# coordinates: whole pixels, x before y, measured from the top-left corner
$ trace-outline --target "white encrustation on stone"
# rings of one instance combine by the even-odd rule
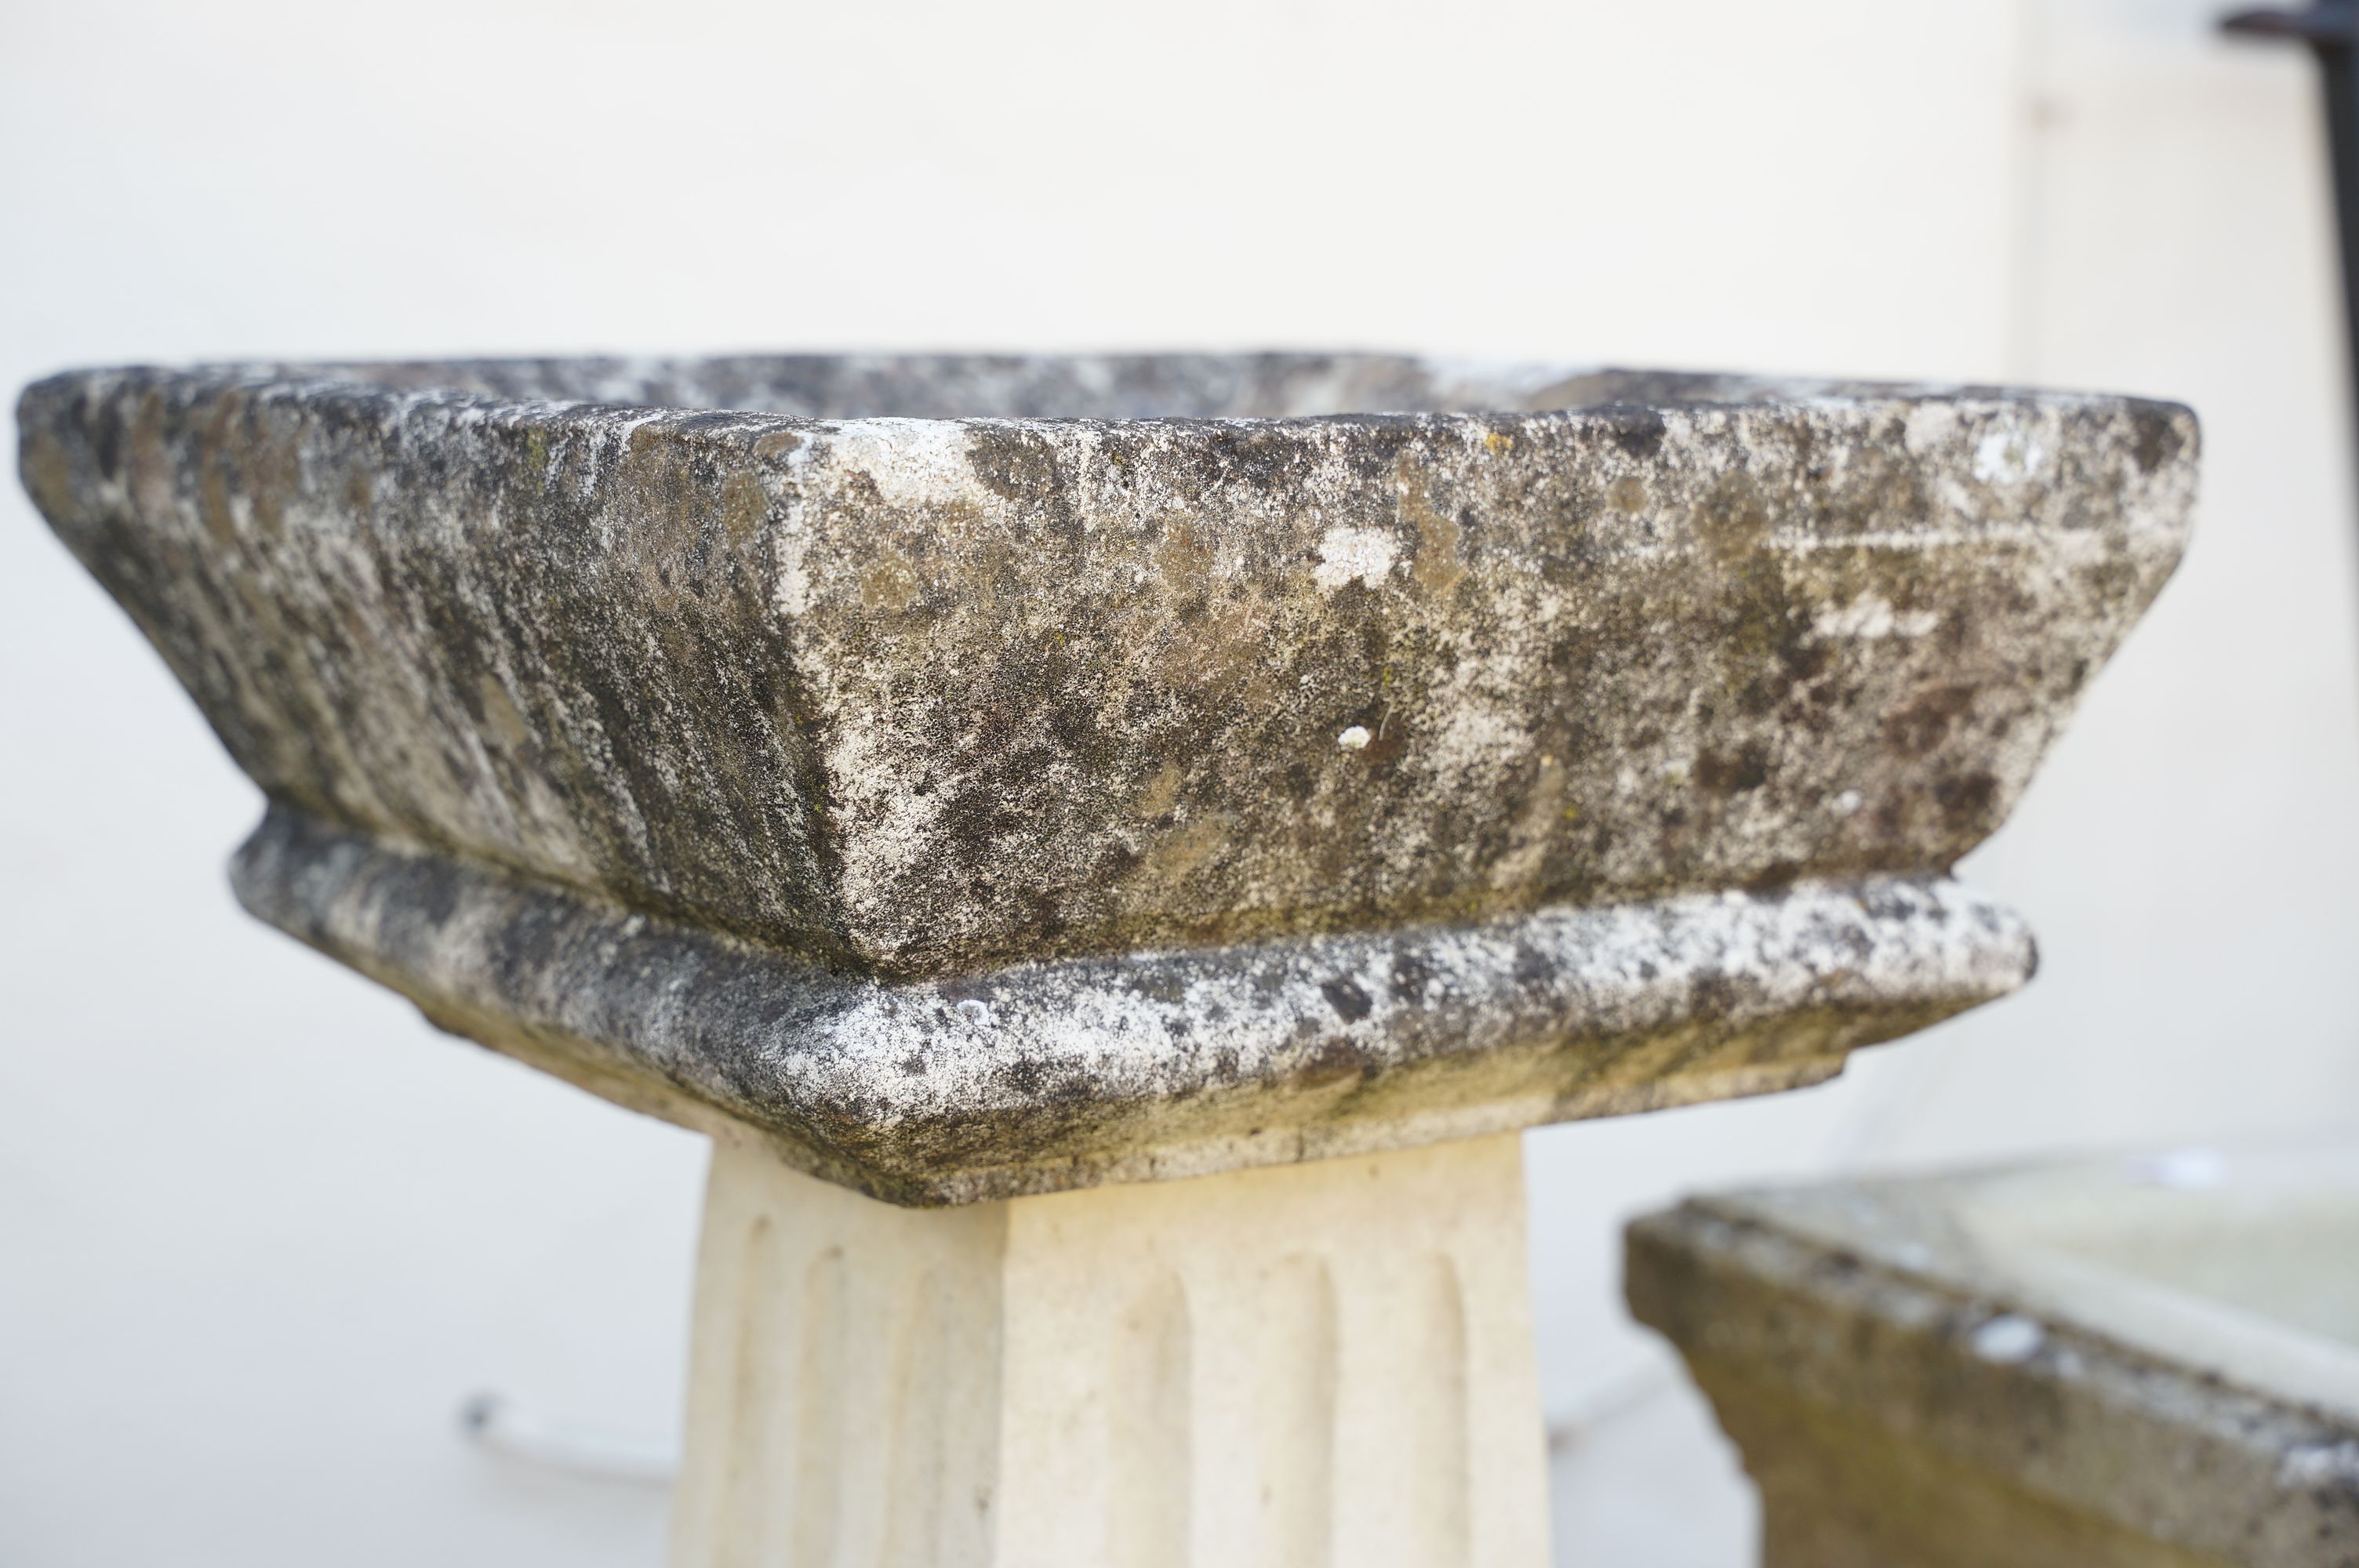
[[[2014,1365],[2028,1359],[2039,1350],[2045,1340],[2045,1331],[2035,1320],[2012,1313],[1996,1315],[1975,1328],[1970,1339],[1973,1354],[1982,1360],[2003,1365]]]

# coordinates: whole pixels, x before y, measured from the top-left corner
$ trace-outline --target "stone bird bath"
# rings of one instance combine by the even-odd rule
[[[2021,921],[1945,874],[2006,816],[2078,695],[2173,568],[2188,528],[2197,435],[2184,409],[2115,397],[1269,355],[510,362],[78,372],[35,384],[19,404],[23,479],[52,526],[147,633],[270,805],[232,872],[249,911],[412,998],[435,1023],[715,1140],[674,1557],[681,1563],[1539,1563],[1545,1552],[1543,1458],[1525,1298],[1518,1128],[1818,1083],[1853,1051],[2011,991],[2035,962]]]
[[[2160,1155],[1830,1184],[1699,1198],[1631,1226],[1625,1278],[1636,1315],[1672,1338],[1744,1453],[1765,1500],[1765,1562],[1774,1568],[1872,1563],[1894,1568],[2349,1568],[2359,1560],[2359,1139],[2262,1151],[2177,1150]]]

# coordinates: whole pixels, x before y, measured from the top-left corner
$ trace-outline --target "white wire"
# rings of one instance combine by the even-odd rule
[[[679,1457],[671,1444],[642,1434],[623,1433],[538,1415],[495,1393],[485,1392],[470,1397],[460,1410],[461,1431],[483,1448],[539,1465],[599,1479],[636,1485],[669,1486],[678,1472]]]

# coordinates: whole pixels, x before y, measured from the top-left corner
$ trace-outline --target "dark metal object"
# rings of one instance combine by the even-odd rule
[[[2247,37],[2291,39],[2307,44],[2316,55],[2321,70],[2337,219],[2349,370],[2354,380],[2354,411],[2359,415],[2359,0],[2317,0],[2306,10],[2254,9],[2227,16],[2220,23],[2223,32]]]

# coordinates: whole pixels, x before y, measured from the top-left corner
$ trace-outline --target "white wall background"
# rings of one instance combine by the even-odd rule
[[[1614,1306],[1614,1222],[1683,1188],[1833,1167],[2359,1126],[2359,639],[2347,433],[2312,82],[2299,56],[2214,41],[2200,0],[1742,0],[876,5],[420,0],[373,7],[243,0],[0,0],[0,384],[73,363],[223,357],[826,347],[1368,346],[1659,364],[2083,384],[2185,398],[2206,420],[2206,516],[2192,555],[2006,830],[1966,870],[2032,916],[2047,963],[2026,996],[1868,1059],[1825,1090],[1532,1136],[1534,1269],[1551,1409],[1574,1427],[1558,1459],[1562,1558],[1734,1568],[1749,1553],[1750,1501],[1706,1417]],[[662,1440],[675,1426],[701,1145],[433,1033],[400,1003],[235,914],[220,867],[258,806],[146,647],[10,491],[0,498],[0,1563],[653,1565],[660,1554],[661,1488],[569,1476],[466,1444],[453,1413],[487,1388],[546,1414]]]

